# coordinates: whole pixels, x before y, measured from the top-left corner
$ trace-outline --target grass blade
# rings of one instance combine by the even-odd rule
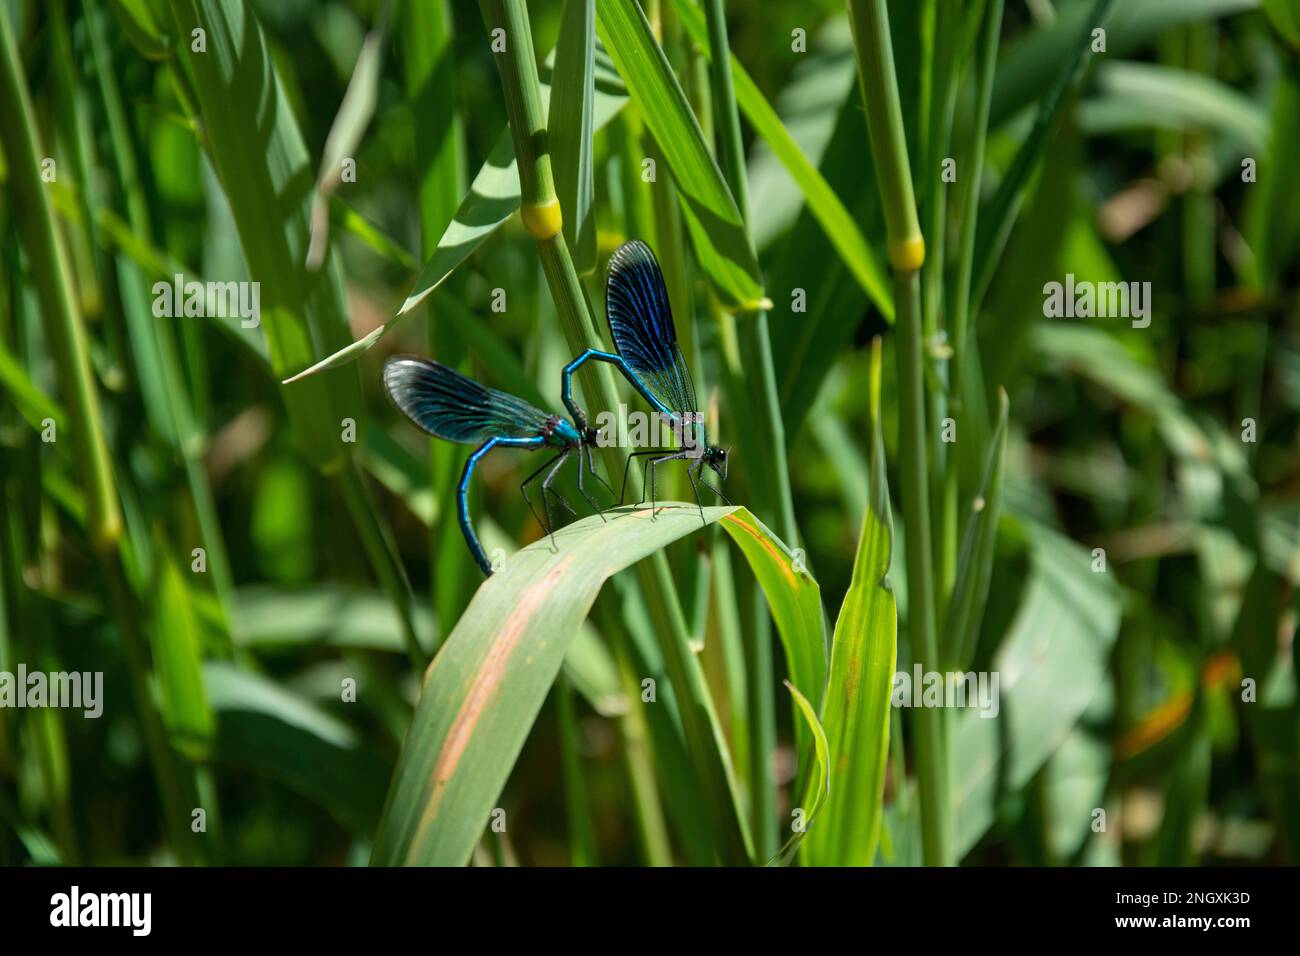
[[[174,561],[170,560],[160,542],[157,583],[153,593],[155,600],[152,648],[162,720],[173,746],[188,757],[196,760],[206,758],[215,733],[215,721],[205,695],[202,674],[202,627],[193,604],[193,597]]]
[[[700,265],[723,300],[741,312],[764,307],[765,298],[758,264],[737,204],[709,148],[686,98],[642,11],[630,0],[608,0],[597,7],[607,47],[631,95],[671,168],[681,199],[689,233]]]
[[[189,44],[183,45],[206,131],[206,144],[229,200],[250,276],[260,286],[262,325],[268,338],[273,369],[278,377],[309,362],[317,344],[336,345],[348,335],[341,274],[333,257],[319,273],[306,269],[305,252],[309,239],[309,197],[293,185],[309,174],[306,149],[259,27],[248,6],[236,0],[172,0],[171,9],[181,35],[188,37],[202,24],[210,52],[195,52]],[[403,619],[413,662],[424,658],[411,619],[409,584],[380,515],[370,506],[369,495],[341,433],[345,418],[361,419],[363,406],[357,375],[348,373],[281,388],[300,449],[324,472],[341,476],[343,493],[371,563]],[[245,144],[266,141],[266,161],[252,158]],[[273,119],[260,115],[272,108]]]
[[[724,525],[750,564],[765,596],[784,648],[788,673],[794,686],[811,700],[820,700],[826,684],[828,652],[820,590],[816,582],[785,545],[756,518],[732,519]],[[812,753],[813,739],[809,729],[796,727],[801,768]]]
[[[860,322],[869,315],[868,300],[834,251],[820,226],[805,208],[767,272],[771,288],[780,290],[802,288],[808,297],[806,313],[790,313],[788,303],[778,303],[771,331],[781,399],[781,409],[788,441],[796,441],[835,359],[849,348]],[[833,188],[869,233],[878,234],[881,227],[880,197],[872,168],[861,163],[861,157],[870,151],[868,136],[861,114],[861,101],[856,82],[846,95],[820,167]]]
[[[765,141],[800,189],[810,211],[822,228],[826,236],[862,289],[885,317],[892,322],[893,303],[888,276],[884,265],[866,239],[853,217],[821,173],[807,158],[749,74],[733,54],[731,64],[736,100],[759,136]],[[707,56],[712,56],[703,12],[683,0],[671,0],[686,32]]]
[[[897,607],[888,576],[892,559],[892,527],[880,415],[881,345],[877,338],[872,353],[872,411],[873,429],[869,505],[864,514],[851,581],[835,627],[829,681],[821,714],[829,740],[831,787],[828,804],[820,824],[804,843],[804,862],[814,866],[870,866],[874,860],[881,827],[886,762],[889,750],[891,701],[897,642]]]
[[[1009,404],[1005,391],[1000,389],[999,419],[988,453],[983,481],[971,505],[971,511],[963,538],[954,587],[943,626],[945,669],[962,670],[973,657],[990,582],[1001,504],[1007,437]]]
[[[305,187],[291,191],[292,185],[311,175],[301,134],[270,58],[269,49],[250,8],[238,0],[172,0],[171,9],[179,34],[187,38],[198,28],[204,28],[208,52],[192,53],[189,41],[182,44],[184,61],[192,72],[208,150],[230,203],[251,279],[260,283],[261,329],[266,333],[274,373],[281,378],[310,361],[317,343],[335,343],[348,334],[336,269],[310,274],[305,267],[310,201]],[[281,390],[303,454],[324,470],[337,469],[346,457],[346,447],[338,438],[344,407],[358,412],[361,403],[357,379],[352,375]],[[253,159],[247,146],[251,143],[265,144],[266,159]]]
[[[354,156],[375,109],[382,62],[381,56],[386,40],[391,0],[386,1],[380,11],[376,27],[366,35],[356,61],[352,76],[326,140],[311,207],[311,232],[306,264],[311,271],[319,270],[323,263],[328,241],[329,217],[329,199],[343,181],[343,163]]]
[[[1096,80],[1097,95],[1080,106],[1079,124],[1092,134],[1155,128],[1189,133],[1195,131],[1224,138],[1245,155],[1256,155],[1267,147],[1270,120],[1266,110],[1253,99],[1215,78],[1181,68],[1136,62],[1112,61],[1098,68]]]
[[[1075,43],[1053,82],[1041,99],[1034,123],[1004,177],[987,213],[980,218],[970,315],[976,315],[1008,239],[1025,193],[1066,103],[1081,85],[1092,54],[1093,30],[1105,27],[1115,0],[1095,0],[1091,14],[1076,34]]]
[[[563,231],[579,274],[590,273],[596,266],[596,234],[593,175],[595,20],[594,0],[566,0],[556,54],[548,125],[553,151],[556,191],[563,213]]]
[[[998,712],[987,717],[978,709],[963,710],[949,731],[952,736],[953,800],[957,816],[956,857],[966,854],[994,822],[999,792],[1014,792],[1027,785],[1048,758],[1058,749],[1107,679],[1106,664],[1120,627],[1120,595],[1106,575],[1092,572],[1089,552],[1045,527],[1025,523],[1030,546],[1030,573],[1019,608],[988,672],[999,676]]]
[[[71,432],[87,496],[90,540],[101,550],[109,550],[121,535],[122,523],[100,412],[100,403],[90,364],[86,334],[78,311],[68,261],[58,235],[50,199],[39,167],[44,154],[38,145],[33,108],[9,22],[9,13],[0,11],[0,137],[3,141],[15,222],[28,255],[29,266],[39,294],[71,417],[59,425]]]
[[[356,834],[369,835],[381,810],[386,769],[384,761],[363,745],[357,732],[325,710],[263,676],[239,669],[225,662],[210,662],[204,667],[203,676],[206,693],[217,718],[216,762],[248,770],[278,783],[320,805]]]
[[[1032,33],[1009,50],[998,65],[992,101],[990,128],[1000,127],[1021,110],[1030,105],[1058,72],[1061,65],[1077,54],[1077,38],[1081,29],[1096,26],[1092,11],[1083,2],[1060,6],[1059,15],[1050,27]],[[1134,54],[1165,32],[1187,24],[1206,21],[1257,9],[1260,0],[1126,0],[1114,14],[1107,41],[1107,57],[1122,57]]]
[[[430,257],[421,270],[411,291],[394,317],[364,336],[286,379],[286,385],[353,361],[387,335],[433,293],[477,248],[484,240],[520,208],[521,196],[518,169],[510,130],[506,129],[500,135]],[[593,118],[594,129],[604,128],[628,100],[618,75],[597,57]],[[543,103],[549,98],[550,86],[542,81]]]
[[[830,750],[826,733],[812,704],[787,680],[785,685],[794,700],[796,711],[808,728],[814,742],[814,754],[815,760],[808,778],[809,782],[801,807],[795,809],[799,816],[799,825],[773,861],[768,864],[786,865],[793,860],[799,848],[831,792],[830,765]]]

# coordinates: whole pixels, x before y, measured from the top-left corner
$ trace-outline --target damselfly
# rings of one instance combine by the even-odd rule
[[[617,354],[589,348],[565,367],[562,379],[562,399],[580,428],[586,427],[585,415],[572,399],[572,374],[586,362],[593,359],[615,365],[653,408],[667,417],[679,436],[682,448],[639,449],[629,455],[620,492],[620,504],[625,493],[628,472],[634,457],[648,457],[643,473],[643,502],[646,494],[646,473],[653,513],[655,505],[655,468],[671,460],[690,460],[687,471],[703,521],[703,513],[698,484],[702,484],[727,502],[726,497],[699,475],[703,465],[707,465],[724,481],[728,471],[729,450],[709,443],[703,418],[698,409],[693,383],[678,341],[662,272],[654,254],[645,243],[634,240],[621,245],[610,258],[606,288],[606,315]]]
[[[469,516],[468,493],[472,475],[479,461],[495,447],[509,447],[535,450],[546,447],[558,452],[526,478],[519,487],[534,517],[554,542],[550,495],[572,513],[573,509],[551,485],[558,471],[576,451],[578,455],[578,484],[581,495],[603,516],[602,510],[583,485],[585,455],[587,470],[612,492],[612,488],[595,472],[593,448],[598,435],[579,412],[580,428],[557,415],[545,413],[516,396],[483,385],[435,361],[402,355],[388,360],[383,371],[384,386],[396,406],[421,429],[444,440],[477,446],[466,461],[457,490],[458,520],[470,551],[485,574],[491,574],[493,569],[473,529]],[[543,474],[542,495],[546,521],[541,518],[528,495],[527,486]]]

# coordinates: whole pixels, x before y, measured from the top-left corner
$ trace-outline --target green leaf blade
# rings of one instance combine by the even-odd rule
[[[596,228],[594,210],[593,114],[595,43],[595,19],[594,0],[567,0],[556,52],[548,130],[552,146],[555,184],[563,215],[563,232],[579,274],[590,273],[596,266]]]
[[[684,94],[642,11],[630,0],[609,0],[598,5],[597,11],[606,46],[671,169],[678,188],[688,228],[699,262],[723,300],[740,311],[755,310],[766,303],[759,267],[740,212]]]
[[[854,218],[818,169],[809,161],[774,109],[734,54],[731,65],[737,101],[757,134],[765,141],[799,188],[810,211],[854,278],[887,320],[893,320],[893,299],[888,273],[880,258],[868,243]],[[710,57],[707,29],[702,12],[683,0],[673,0],[673,6],[691,39]]]
[[[892,560],[892,528],[879,409],[880,341],[873,350],[872,383],[873,434],[868,506],[864,512],[851,581],[835,626],[828,686],[820,715],[829,740],[830,795],[819,826],[811,830],[803,848],[805,863],[818,866],[870,866],[874,860],[881,830],[885,774],[890,739],[891,693],[897,654],[897,604],[888,576]]]

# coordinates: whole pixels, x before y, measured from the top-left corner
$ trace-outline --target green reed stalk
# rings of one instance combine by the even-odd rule
[[[521,218],[526,230],[536,240],[543,268],[568,346],[576,353],[600,345],[583,288],[562,233],[562,216],[555,190],[530,24],[525,0],[479,0],[488,31],[502,26],[506,34],[506,52],[496,54],[517,161],[521,188]],[[638,566],[639,580],[662,647],[667,674],[677,695],[689,749],[711,805],[703,810],[715,816],[718,855],[725,864],[742,864],[751,861],[749,834],[738,812],[735,786],[725,741],[698,661],[689,645],[689,635],[677,591],[665,556],[661,552]],[[604,408],[619,407],[608,367],[589,362],[580,372],[584,396]],[[624,464],[618,447],[603,448],[601,457],[611,474],[619,474]]]
[[[789,480],[785,438],[771,348],[767,312],[760,310],[741,317],[739,335],[742,358],[749,373],[760,413],[759,423],[770,458],[765,462],[755,461],[750,467],[750,472],[767,476],[767,480],[753,484],[769,498],[757,503],[767,517],[776,516],[783,538],[790,547],[798,546],[799,538]],[[721,0],[708,0],[705,7],[711,51],[709,69],[721,167],[743,221],[750,221],[746,166],[737,104],[732,83],[730,50]]]
[[[926,261],[922,270],[924,344],[933,354],[939,346],[944,314],[944,275],[948,187],[943,175],[943,161],[948,150],[956,102],[958,65],[963,24],[961,5],[953,0],[939,0],[935,13],[931,92],[924,170],[928,180],[925,201]],[[934,473],[943,477],[934,502],[938,512],[937,532],[932,543],[936,573],[936,614],[940,618],[955,577],[957,556],[957,535],[956,456],[942,439],[942,420],[950,414],[950,403],[942,386],[929,387],[931,443]],[[946,371],[946,363],[939,363],[939,370]]]
[[[16,223],[26,247],[32,273],[46,317],[46,325],[66,395],[70,421],[57,423],[72,434],[79,470],[84,480],[87,499],[87,523],[92,543],[100,553],[110,553],[122,533],[122,520],[85,335],[75,300],[69,266],[56,232],[48,185],[41,180],[40,163],[43,155],[38,146],[34,115],[7,14],[0,15],[0,135],[5,145]]]
[[[964,187],[961,196],[960,244],[956,277],[952,291],[949,327],[952,352],[950,363],[950,395],[955,403],[961,402],[960,379],[968,332],[979,207],[985,148],[1004,4],[1003,0],[988,0],[988,7],[980,38],[977,65],[978,75],[975,111],[969,155],[963,166]]]
[[[656,783],[656,771],[651,732],[644,709],[635,705],[641,692],[640,676],[634,667],[628,647],[629,639],[616,622],[616,613],[611,605],[608,618],[616,623],[606,630],[616,664],[621,688],[627,702],[627,711],[619,718],[634,813],[643,856],[648,866],[663,867],[672,865],[672,854],[662,805]]]
[[[967,343],[980,197],[987,132],[1003,12],[1003,0],[988,0],[975,62],[977,77],[974,116],[968,154],[962,165],[964,185],[960,195],[960,234],[956,274],[949,296],[950,306],[948,330],[951,354],[948,364],[948,400],[951,414],[960,419],[965,406],[963,366],[967,356]],[[954,455],[944,473],[943,498],[946,518],[950,512],[955,516],[958,510],[959,484],[959,467]]]
[[[753,461],[746,472],[760,479],[749,482],[762,514],[777,517],[783,538],[794,548],[799,540],[790,485],[785,434],[775,374],[767,312],[761,310],[740,317],[735,327],[742,367],[747,369],[751,395],[759,413],[756,423],[768,461],[758,461],[759,446],[748,450]],[[755,619],[764,621],[747,644],[751,740],[750,781],[753,824],[765,859],[774,855],[779,845],[775,824],[776,787],[769,759],[775,748],[775,715],[773,695],[774,664],[770,627],[766,625],[766,605],[755,584]],[[731,55],[722,0],[708,0],[704,5],[711,54],[708,65],[720,166],[745,224],[750,221],[746,162],[731,69]],[[804,688],[814,702],[819,702],[822,688]]]
[[[908,572],[908,626],[912,638],[914,662],[932,670],[938,666],[930,524],[921,324],[920,272],[925,259],[925,246],[918,222],[896,76],[885,0],[849,0],[849,11],[875,169],[885,213],[889,260],[894,274],[897,327],[896,355],[899,393],[900,496],[903,504]],[[915,718],[924,859],[930,866],[951,864],[945,754],[940,710],[919,707]]]

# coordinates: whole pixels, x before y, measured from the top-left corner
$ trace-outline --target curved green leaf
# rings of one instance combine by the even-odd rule
[[[1058,15],[1050,26],[1030,33],[1011,48],[998,62],[990,116],[990,128],[998,128],[1035,100],[1064,62],[1074,54],[1079,30],[1085,26],[1095,26],[1091,11],[1083,2],[1059,6]],[[1259,8],[1259,0],[1125,0],[1114,13],[1107,35],[1107,57],[1130,56],[1148,45],[1161,34],[1187,24],[1212,20]]]
[[[521,201],[518,171],[509,128],[500,133],[494,146],[429,259],[422,268],[411,291],[395,316],[369,333],[287,379],[287,384],[354,361],[412,313],[457,268],[470,256],[485,239],[517,211]],[[595,60],[593,123],[595,129],[600,129],[621,110],[628,98],[622,83],[605,58],[597,54]],[[544,104],[548,103],[551,88],[547,75],[542,76],[542,95]]]
[[[803,568],[802,558],[793,553],[757,519],[751,516],[747,522],[724,525],[749,562],[760,585],[768,599],[786,657],[787,671],[795,687],[813,701],[815,706],[820,706],[826,682],[828,652],[825,622],[819,588],[812,576]],[[799,763],[799,780],[803,781],[815,741],[809,726],[796,720],[795,726]]]
[[[242,632],[237,641],[241,647],[261,649],[282,649],[300,645],[315,645],[402,653],[405,649],[402,626],[389,598],[380,592],[333,585],[323,585],[292,591],[264,586],[244,587],[236,593]],[[420,634],[433,634],[435,627],[427,609],[417,608],[413,615]]]
[[[994,710],[968,709],[958,714],[950,727],[953,765],[951,798],[956,816],[957,856],[965,855],[995,821],[998,794],[1022,789],[1063,743],[1108,679],[1107,662],[1120,628],[1120,593],[1107,574],[1093,572],[1091,555],[1074,542],[1045,527],[1026,521],[1024,527],[1030,547],[1030,569],[1020,606],[994,658],[990,674],[1000,681],[992,696]]]
[[[311,206],[311,231],[307,259],[307,267],[314,272],[322,266],[327,248],[329,224],[329,199],[342,182],[342,163],[355,155],[376,107],[382,62],[381,53],[386,40],[390,5],[386,3],[379,14],[377,25],[365,38],[355,64],[352,76],[326,140]]]
[[[818,169],[807,158],[776,112],[734,54],[731,65],[737,101],[757,133],[764,140],[798,186],[810,211],[854,278],[884,316],[892,323],[893,305],[891,285],[886,268],[863,234],[854,218]],[[703,12],[682,0],[673,0],[673,6],[690,38],[711,58]]]
[[[375,864],[461,865],[468,861],[562,662],[606,578],[702,527],[695,504],[669,503],[653,519],[649,508],[637,507],[607,512],[608,522],[594,515],[556,532],[556,547],[546,538],[507,558],[503,567],[482,586],[426,674],[422,694],[391,787],[372,858]],[[775,578],[796,585],[789,590],[766,591],[778,622],[797,619],[789,607],[806,599],[815,582],[791,580],[785,550],[743,507],[706,507],[705,522],[719,523],[737,542],[762,541],[744,552],[761,582],[767,575],[766,565],[778,565]],[[791,642],[820,642],[820,624],[815,632],[788,636]]]
[[[195,760],[206,757],[214,735],[214,719],[205,694],[202,673],[202,626],[194,606],[194,599],[180,571],[164,550],[160,548],[159,577],[154,594],[154,626],[152,634],[152,652],[159,694],[159,709],[173,746]]]
[[[798,714],[813,736],[815,761],[814,772],[810,773],[803,803],[801,824],[783,846],[778,854],[768,865],[787,865],[794,857],[827,799],[831,790],[829,745],[826,733],[812,704],[788,681],[784,681],[786,688],[790,691]]]
[[[767,306],[758,263],[741,214],[685,96],[641,9],[631,0],[603,0],[596,9],[608,49],[631,95],[670,167],[678,190],[692,242],[701,266],[723,299],[741,311],[753,311]]]
[[[217,720],[215,760],[260,774],[325,807],[350,830],[358,834],[370,832],[382,806],[382,781],[387,768],[383,759],[364,746],[356,731],[337,717],[261,675],[245,671],[225,662],[210,662],[203,667],[203,682]]]
[[[1264,10],[1278,32],[1294,46],[1300,49],[1300,0],[1262,0]]]
[[[1096,82],[1101,95],[1081,105],[1079,120],[1081,127],[1093,134],[1118,130],[1160,128],[1182,132],[1189,129],[1221,136],[1241,149],[1256,155],[1267,147],[1269,131],[1269,117],[1266,109],[1251,98],[1214,77],[1179,68],[1138,62],[1112,61],[1098,68]]]

